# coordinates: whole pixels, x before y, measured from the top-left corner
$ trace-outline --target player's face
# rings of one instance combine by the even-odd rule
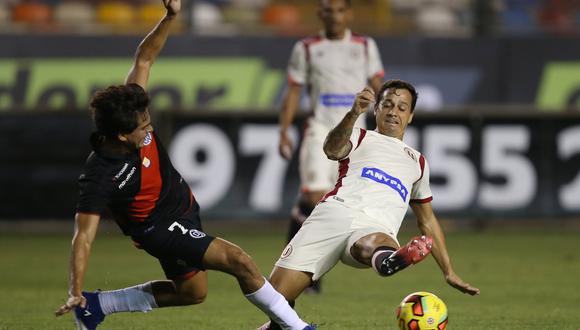
[[[413,113],[411,110],[412,102],[412,94],[406,89],[398,89],[392,88],[385,91],[378,106],[375,111],[377,128],[379,133],[392,137],[398,138],[402,140],[407,125],[412,121]]]
[[[328,35],[340,37],[345,31],[352,18],[352,12],[345,0],[321,0],[318,14],[323,23],[325,30]]]
[[[143,147],[145,139],[149,132],[153,132],[153,126],[152,128],[150,114],[147,109],[144,113],[137,113],[137,120],[138,124],[137,128],[128,134],[120,134],[120,140],[126,143],[129,147],[137,149]]]

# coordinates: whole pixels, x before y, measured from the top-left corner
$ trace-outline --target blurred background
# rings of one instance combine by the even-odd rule
[[[577,219],[580,207],[580,0],[353,0],[353,31],[375,37],[386,71],[386,78],[402,78],[416,84],[420,95],[416,118],[406,137],[406,142],[424,152],[430,160],[435,211],[446,218],[478,223],[509,219]],[[316,13],[318,2],[311,0],[188,0],[171,37],[153,69],[150,90],[157,128],[177,167],[198,197],[206,219],[286,219],[298,191],[297,156],[288,164],[277,155],[278,132],[277,117],[286,85],[285,70],[292,46],[299,38],[317,33],[320,27]],[[136,45],[165,12],[158,0],[0,0],[0,219],[9,221],[27,219],[71,219],[78,193],[76,181],[89,150],[87,139],[93,128],[86,107],[95,89],[121,82],[130,67]],[[301,140],[301,123],[309,107],[307,98],[303,96],[301,118],[293,128],[297,144]]]
[[[340,266],[326,277],[323,296],[304,296],[297,307],[301,315],[327,329],[394,329],[396,305],[411,291],[431,291],[444,299],[450,310],[450,326],[457,329],[579,329],[578,315],[580,259],[577,254],[580,223],[580,0],[353,0],[353,31],[375,38],[386,70],[385,79],[398,78],[413,82],[420,94],[413,123],[408,128],[404,141],[424,153],[430,164],[434,208],[446,231],[448,245],[459,275],[483,291],[477,299],[460,295],[443,281],[432,258],[387,281],[370,272]],[[68,255],[78,192],[77,179],[90,150],[88,138],[94,128],[86,105],[95,90],[124,81],[137,45],[164,13],[159,0],[0,0],[0,269],[0,329],[64,329],[72,327],[72,317],[54,318],[52,313],[66,298]],[[286,226],[299,189],[297,151],[289,163],[278,156],[278,116],[287,86],[286,68],[294,42],[319,31],[316,0],[184,0],[184,8],[162,53],[154,65],[149,85],[154,125],[174,163],[197,197],[206,231],[242,245],[266,276],[285,244]],[[145,314],[123,314],[107,319],[106,329],[176,329],[195,324],[204,329],[241,329],[259,326],[265,318],[238,294],[235,280],[222,274],[211,274],[209,301],[191,309],[165,309]],[[136,250],[107,217],[101,224],[85,285],[88,290],[120,288],[164,276],[158,265],[142,251]],[[291,134],[298,146],[310,104],[303,94],[300,113]],[[414,220],[405,221],[399,239],[402,243],[417,233]]]

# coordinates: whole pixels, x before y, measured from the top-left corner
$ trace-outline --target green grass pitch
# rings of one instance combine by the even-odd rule
[[[446,301],[449,311],[449,329],[580,329],[580,258],[578,254],[580,239],[579,232],[551,231],[510,231],[491,230],[480,232],[456,232],[447,234],[448,246],[457,273],[482,291],[481,296],[473,297],[462,294],[447,285],[432,258],[388,278],[380,278],[371,270],[352,269],[340,264],[325,277],[322,296],[305,295],[298,300],[296,308],[304,319],[318,324],[320,329],[395,329],[395,308],[404,296],[415,291],[431,291]],[[71,235],[67,234],[33,235],[0,233],[0,329],[74,329],[72,315],[56,318],[53,313],[65,300],[67,289],[68,261]],[[108,316],[101,329],[253,329],[267,320],[262,313],[245,300],[232,277],[216,272],[209,272],[209,295],[203,304],[189,307],[157,309],[149,313],[125,313]],[[85,284],[86,289],[116,289],[164,277],[156,261],[144,252],[134,248],[129,240],[114,231],[101,230],[96,239]],[[272,230],[245,228],[213,227],[207,223],[207,231],[235,242],[253,256],[264,274],[268,275],[274,262],[282,249],[284,233],[279,225]],[[399,236],[402,243],[414,233],[405,231]]]

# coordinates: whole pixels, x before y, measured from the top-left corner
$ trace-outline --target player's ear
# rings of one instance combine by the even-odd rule
[[[349,6],[346,11],[345,14],[345,18],[347,23],[351,23],[354,19],[354,13],[351,7]]]
[[[407,124],[410,124],[412,122],[414,115],[414,111],[412,112],[411,113],[408,120]]]
[[[117,136],[119,140],[123,142],[127,142],[128,141],[127,137],[123,134],[118,134],[118,136]]]

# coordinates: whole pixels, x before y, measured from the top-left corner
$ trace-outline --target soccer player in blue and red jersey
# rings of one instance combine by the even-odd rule
[[[149,311],[154,308],[198,304],[204,301],[207,293],[207,270],[213,269],[234,275],[247,299],[286,329],[316,329],[300,319],[284,298],[263,277],[252,259],[239,247],[222,239],[213,237],[203,232],[199,216],[199,207],[189,187],[172,165],[170,159],[153,129],[148,107],[149,101],[146,89],[151,66],[165,44],[171,24],[181,9],[181,0],[162,0],[167,11],[165,16],[140,44],[137,50],[134,63],[123,85],[109,87],[96,93],[90,105],[97,130],[91,137],[92,152],[79,179],[80,197],[77,209],[70,261],[70,283],[67,301],[56,312],[57,317],[73,310],[78,329],[95,329],[107,315],[118,312]],[[82,291],[92,244],[102,215],[107,207],[125,235],[130,236],[137,246],[159,260],[167,279],[153,281],[118,290],[89,292]]]

